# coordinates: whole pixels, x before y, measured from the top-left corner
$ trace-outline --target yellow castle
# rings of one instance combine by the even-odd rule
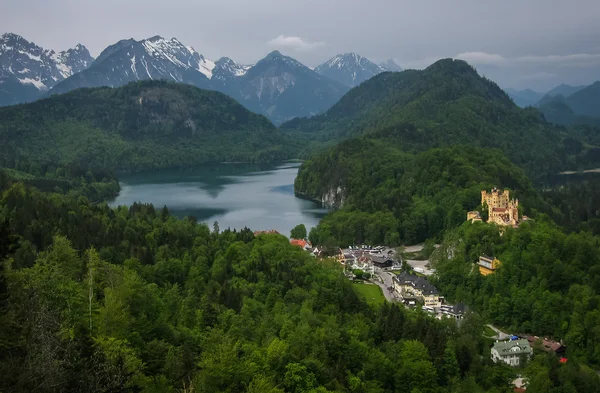
[[[516,226],[520,223],[518,209],[519,204],[518,199],[510,199],[509,190],[503,190],[501,193],[496,187],[488,193],[485,189],[481,191],[481,205],[487,204],[488,208],[488,223],[495,223],[501,226]],[[482,221],[479,212],[475,211],[471,211],[467,213],[467,220],[473,222],[478,221]]]

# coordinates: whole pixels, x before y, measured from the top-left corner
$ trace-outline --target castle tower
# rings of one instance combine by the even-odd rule
[[[519,224],[518,209],[518,199],[510,199],[510,191],[508,190],[499,191],[497,188],[493,188],[489,193],[485,190],[481,190],[481,204],[483,205],[487,204],[488,208],[488,222],[492,222],[502,226],[510,225],[515,226]],[[473,222],[475,217],[469,213],[467,219]]]

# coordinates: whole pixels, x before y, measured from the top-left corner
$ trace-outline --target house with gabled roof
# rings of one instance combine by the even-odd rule
[[[533,351],[527,339],[519,339],[515,340],[494,343],[494,344],[491,350],[491,359],[496,363],[501,361],[511,366],[515,367],[520,365],[522,359],[524,358],[529,359],[532,355]]]

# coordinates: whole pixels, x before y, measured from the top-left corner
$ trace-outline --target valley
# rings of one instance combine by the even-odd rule
[[[275,49],[254,64],[244,65],[224,56],[215,62],[174,38],[125,39],[105,48],[95,60],[82,45],[56,55],[15,35],[3,35],[0,50],[0,119],[0,391],[71,391],[313,393],[503,393],[513,391],[512,380],[525,381],[529,393],[594,393],[600,380],[600,274],[600,130],[592,119],[597,86],[560,86],[544,98],[558,115],[566,106],[575,114],[558,121],[544,106],[520,108],[514,98],[464,60],[444,58],[424,68],[403,70],[392,60],[374,62],[349,51],[311,68]],[[489,336],[490,325],[524,337],[497,344]],[[540,94],[526,90],[519,104],[534,102]],[[303,49],[326,47],[321,42],[303,43]],[[503,353],[516,345],[521,357]]]

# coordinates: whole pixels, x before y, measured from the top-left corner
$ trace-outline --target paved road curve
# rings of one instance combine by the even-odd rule
[[[383,271],[381,269],[375,268],[374,272],[381,280],[374,279],[373,281],[382,288],[384,295],[387,300],[391,302],[395,302],[399,300],[396,296],[395,292],[388,289],[390,287],[394,285],[392,280],[393,274],[389,272]]]

